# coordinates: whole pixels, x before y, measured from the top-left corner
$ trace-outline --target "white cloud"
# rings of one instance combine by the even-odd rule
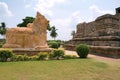
[[[77,24],[79,24],[77,23],[81,21],[80,12],[78,11],[73,12],[70,16],[69,16],[65,18],[59,19],[57,19],[51,20],[51,25],[53,25],[54,24],[58,30],[58,39],[65,40],[71,39],[72,38],[71,33],[76,27]]]
[[[36,0],[37,2],[37,3],[34,8],[36,11],[39,11],[43,14],[51,16],[53,15],[53,13],[51,9],[53,7],[55,7],[53,6],[57,3],[61,3],[65,1],[66,0]]]
[[[104,14],[108,14],[106,13],[111,14],[115,13],[111,10],[103,10],[98,7],[99,6],[93,5],[89,7],[90,9],[93,13],[97,13],[101,15]]]
[[[80,11],[76,11],[72,13],[72,18],[78,23],[82,21],[81,19],[81,15]]]
[[[12,12],[8,9],[8,5],[6,3],[2,2],[0,2],[0,15],[3,16],[9,16],[7,17],[13,16]]]
[[[59,19],[55,19],[51,21],[53,22],[51,23],[56,24],[60,26],[67,26],[65,27],[69,26],[69,28],[71,24],[80,22],[81,20],[80,11],[76,11],[74,12],[69,16],[65,18]]]
[[[71,24],[71,19],[70,18],[66,18],[64,19],[55,19],[51,20],[50,24],[52,25],[50,26],[54,25],[58,30],[57,31],[58,35],[57,39],[65,40],[68,39],[69,36],[68,36],[71,30],[69,26],[70,22]]]
[[[89,8],[91,13],[89,14],[92,15],[88,18],[88,22],[94,20],[98,17],[105,14],[114,14],[114,11],[112,10],[107,10],[101,9],[96,5],[91,5]]]

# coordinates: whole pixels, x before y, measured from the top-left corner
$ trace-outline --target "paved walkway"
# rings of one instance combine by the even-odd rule
[[[103,60],[112,61],[116,61],[120,62],[120,59],[117,59],[105,57],[94,55],[90,54],[89,53],[88,58],[92,58],[98,60]],[[68,55],[74,55],[78,56],[76,52],[74,51],[65,50],[65,54]]]

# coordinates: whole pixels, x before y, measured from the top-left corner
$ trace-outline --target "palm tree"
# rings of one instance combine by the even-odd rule
[[[51,31],[51,27],[49,23],[48,22],[47,29],[49,31]]]
[[[51,29],[50,35],[53,39],[54,37],[54,41],[55,39],[58,35],[56,31],[58,30],[54,27],[56,26],[52,26]]]

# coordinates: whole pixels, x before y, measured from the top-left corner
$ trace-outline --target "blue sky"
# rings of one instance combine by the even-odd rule
[[[50,21],[50,25],[52,26],[56,26],[58,34],[58,36],[56,39],[66,40],[70,40],[72,38],[71,33],[74,30],[76,30],[76,25],[79,23],[85,22],[89,22],[95,20],[98,16],[109,13],[110,14],[115,14],[115,8],[120,7],[120,0],[0,0],[0,23],[3,22],[5,22],[7,27],[10,28],[16,27],[17,24],[22,22],[22,19],[26,17],[26,16],[30,16],[35,17],[37,11],[38,11],[42,14]],[[48,33],[48,39],[52,39],[49,35]]]

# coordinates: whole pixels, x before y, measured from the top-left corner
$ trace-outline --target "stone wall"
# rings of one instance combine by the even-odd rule
[[[116,58],[120,58],[120,47],[116,47],[102,46],[90,46],[90,53],[93,54],[101,56],[109,57],[114,58],[118,59]]]
[[[116,59],[120,58],[120,47],[116,47],[104,46],[89,46],[90,50],[90,52],[88,53],[101,56],[115,58]],[[67,50],[75,51],[76,50],[76,46],[74,45],[73,45],[68,44],[64,45],[64,48]]]
[[[37,55],[41,52],[45,52],[49,54],[52,50],[50,49],[46,49],[48,50],[44,49],[40,50],[36,50],[34,49],[35,50],[31,49],[22,49],[24,48],[20,49],[21,48],[17,49],[13,48],[15,49],[12,49],[13,53],[17,55],[25,55],[32,56]]]
[[[100,54],[107,54],[108,57],[110,54],[111,58],[113,56],[117,56],[115,57],[119,56],[115,54],[119,54],[120,56],[119,52],[120,50],[120,12],[118,11],[116,11],[117,13],[115,15],[107,14],[101,16],[97,18],[95,19],[97,20],[87,23],[79,23],[77,26],[76,34],[74,35],[73,39],[72,39],[66,44],[64,46],[66,49],[75,50],[75,46],[79,44],[88,44],[91,48],[91,53],[98,52]],[[117,10],[119,10],[120,8],[117,8]],[[95,46],[95,48],[93,47],[90,46]],[[107,48],[106,47],[110,47],[112,48]],[[105,48],[106,48],[107,49],[103,49]]]

